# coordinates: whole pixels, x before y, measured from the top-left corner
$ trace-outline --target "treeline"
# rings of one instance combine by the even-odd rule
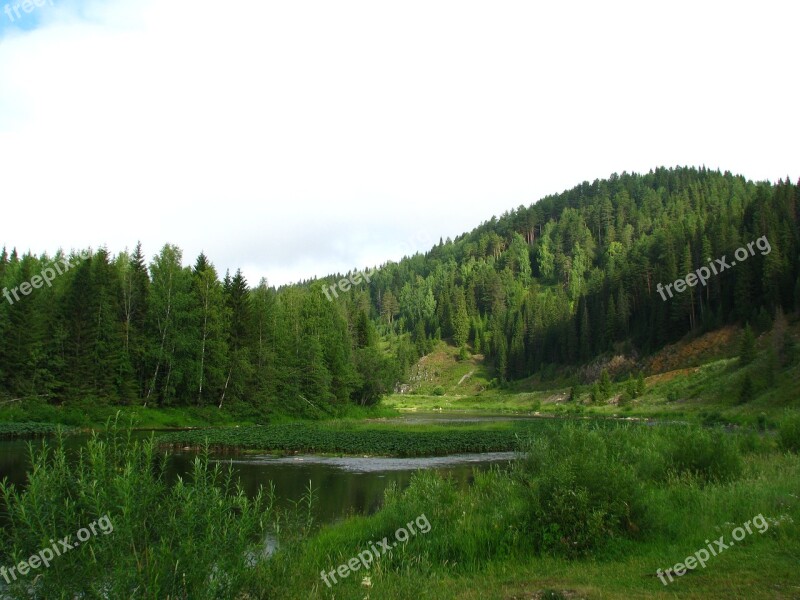
[[[245,405],[260,410],[312,416],[330,413],[348,404],[371,405],[406,376],[409,367],[440,338],[490,359],[500,381],[517,379],[562,365],[579,365],[609,351],[650,352],[693,331],[700,332],[736,322],[765,330],[779,307],[787,314],[800,308],[799,187],[788,181],[753,183],[739,176],[702,169],[680,168],[617,176],[589,183],[494,218],[455,240],[442,241],[426,253],[385,264],[330,303],[322,290],[342,275],[274,289],[262,281],[251,289],[240,272],[221,278],[203,253],[192,267],[183,266],[181,250],[168,244],[147,264],[140,247],[113,256],[104,248],[87,257],[66,257],[74,266],[37,289],[20,288],[64,258],[0,253],[0,289],[21,291],[0,299],[0,398],[41,396],[56,402],[73,398],[164,406]],[[664,301],[656,290],[724,255],[731,263],[735,250],[765,235],[772,250],[755,255]]]
[[[554,366],[580,364],[610,350],[649,352],[692,332],[700,332],[738,321],[766,329],[779,306],[787,313],[797,310],[800,303],[800,271],[798,229],[799,206],[798,187],[787,180],[775,184],[750,182],[740,176],[703,169],[659,169],[644,175],[625,174],[589,183],[494,218],[455,240],[442,241],[428,253],[382,266],[369,285],[371,313],[387,334],[410,333],[418,351],[425,352],[433,338],[447,338],[455,344],[489,356],[500,380],[518,379]],[[765,235],[772,250],[763,255],[759,249],[746,260],[664,302],[656,290],[658,283],[666,285],[724,255],[731,264],[735,250]],[[340,302],[357,301],[347,295]]]
[[[86,256],[19,256],[13,251],[0,253],[0,286],[9,294],[0,300],[0,397],[43,397],[54,403],[76,398],[123,404],[138,403],[154,406],[242,406],[264,411],[313,416],[333,413],[349,403],[372,405],[399,377],[394,360],[378,348],[378,337],[367,313],[369,307],[345,307],[326,301],[322,295],[299,286],[276,291],[263,281],[251,289],[240,271],[220,279],[212,263],[201,253],[193,267],[183,266],[181,250],[168,244],[147,265],[139,244],[133,253],[109,254],[104,248]],[[46,285],[40,275],[56,264],[61,272]]]

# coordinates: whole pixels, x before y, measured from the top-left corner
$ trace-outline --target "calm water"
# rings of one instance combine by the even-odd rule
[[[371,514],[381,506],[384,490],[394,482],[401,488],[407,486],[413,473],[420,469],[430,469],[446,474],[460,485],[469,486],[474,468],[486,468],[492,464],[507,465],[514,457],[514,453],[491,453],[422,458],[368,458],[354,457],[336,458],[308,455],[279,458],[265,455],[242,454],[233,456],[229,454],[211,456],[224,465],[231,465],[248,494],[254,494],[260,485],[268,487],[271,480],[275,485],[278,502],[285,507],[300,498],[310,481],[316,493],[315,517],[322,523],[335,521],[349,514]],[[29,464],[26,440],[0,440],[0,479],[6,477],[15,484],[24,485]],[[195,452],[172,450],[169,456],[168,477],[173,479],[190,471]],[[424,419],[441,420],[447,419],[462,420],[473,419],[469,414],[462,417],[416,416],[399,419],[411,423]],[[88,436],[70,436],[65,443],[74,452],[87,441]],[[136,432],[140,437],[148,437],[148,432]],[[41,440],[34,440],[33,445],[41,445]]]

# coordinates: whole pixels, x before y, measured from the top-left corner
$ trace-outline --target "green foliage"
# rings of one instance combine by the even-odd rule
[[[692,475],[690,470],[675,470],[671,464],[675,447],[701,431],[690,428],[567,423],[539,433],[524,449],[542,449],[546,455],[531,452],[509,469],[475,470],[473,485],[462,487],[446,475],[428,472],[415,473],[408,487],[389,486],[383,508],[369,516],[356,516],[327,526],[312,538],[287,550],[286,546],[265,564],[262,598],[326,597],[331,593],[320,581],[320,568],[330,569],[367,548],[371,540],[391,539],[397,529],[423,513],[431,528],[388,552],[366,573],[360,573],[336,584],[336,598],[365,598],[375,589],[390,598],[417,598],[424,581],[424,597],[449,598],[462,594],[465,585],[475,597],[495,597],[499,588],[505,596],[542,596],[542,586],[575,589],[571,581],[582,581],[583,593],[629,597],[656,595],[663,586],[653,574],[643,577],[642,560],[673,554],[676,547],[702,548],[712,532],[716,537],[762,512],[771,525],[765,535],[753,534],[721,563],[717,579],[693,582],[699,593],[714,598],[722,581],[752,597],[795,568],[800,508],[794,500],[800,479],[800,459],[796,456],[775,454],[767,443],[746,458],[748,467],[739,479],[714,481]],[[722,431],[709,431],[713,442],[749,445]],[[361,575],[370,577],[371,589],[364,590]],[[756,583],[750,583],[764,569],[769,572]],[[531,569],[541,576],[532,586]],[[758,570],[746,570],[757,560]]]
[[[756,354],[755,341],[755,337],[749,324],[747,324],[744,329],[741,337],[739,354],[740,356],[740,362],[743,366],[749,364],[755,360]]]
[[[502,428],[460,427],[455,429],[372,426],[357,425],[344,422],[309,423],[300,422],[265,426],[184,431],[164,434],[158,437],[159,443],[165,445],[202,447],[205,443],[214,448],[227,448],[256,449],[268,451],[367,454],[393,456],[424,456],[471,452],[509,451],[516,447],[518,436],[543,427],[538,423],[525,422]]]
[[[596,381],[592,386],[590,392],[590,399],[593,404],[597,404],[604,400],[599,384]]]
[[[743,465],[736,442],[732,437],[722,433],[694,427],[678,427],[668,429],[666,433],[667,447],[666,457],[669,471],[679,474],[688,474],[706,482],[729,481],[737,478],[742,474]]]
[[[755,389],[752,378],[749,372],[744,374],[741,380],[739,391],[739,403],[745,403],[749,401],[754,397]]]
[[[778,432],[779,444],[782,450],[791,452],[800,453],[800,414],[793,414],[786,417],[781,421]]]
[[[500,383],[557,373],[566,365],[586,364],[616,347],[651,353],[691,332],[703,332],[731,322],[752,322],[762,331],[772,323],[776,365],[782,368],[794,362],[793,341],[780,311],[800,306],[797,258],[800,254],[800,233],[795,225],[797,186],[787,180],[770,185],[703,168],[656,169],[646,174],[616,174],[512,210],[426,252],[374,269],[369,281],[332,295],[327,286],[341,275],[275,289],[263,281],[251,288],[239,270],[220,279],[211,261],[202,254],[189,268],[180,249],[167,243],[147,264],[141,247],[112,256],[103,248],[90,257],[72,256],[74,267],[46,286],[12,304],[0,301],[0,399],[43,397],[52,405],[95,398],[112,405],[223,406],[243,404],[263,415],[319,416],[334,413],[343,403],[375,404],[441,336],[460,347],[471,341],[475,352],[484,354]],[[703,286],[664,301],[656,290],[655,282],[671,282],[684,273],[704,265],[707,257],[731,255],[739,243],[761,236],[773,241],[770,254],[757,254]],[[60,258],[0,252],[0,289],[14,290]],[[743,336],[742,365],[753,361],[756,341],[748,325]],[[612,390],[601,381],[596,404],[609,398]],[[630,399],[643,395],[643,384],[626,390]]]
[[[165,479],[166,456],[158,456],[152,440],[141,442],[131,440],[131,431],[112,424],[104,433],[94,435],[81,452],[77,462],[69,459],[59,436],[54,446],[31,447],[32,468],[26,488],[20,490],[4,482],[0,487],[7,510],[8,523],[3,527],[0,563],[16,564],[52,544],[47,541],[71,535],[74,542],[75,532],[106,515],[111,525],[72,549],[54,558],[52,567],[40,569],[35,576],[12,582],[7,591],[17,597],[44,597],[49,598],[102,597],[129,598],[144,590],[153,597],[209,598],[234,597],[247,586],[252,573],[247,564],[263,552],[263,535],[277,516],[273,508],[274,490],[248,498],[229,470],[210,465],[207,454],[195,458],[189,477],[169,485]]]
[[[610,378],[608,373],[606,369],[603,369],[601,373],[599,384],[599,391],[603,400],[609,398],[612,394],[612,388]]]
[[[641,485],[636,479],[634,469],[619,458],[604,432],[579,426],[568,425],[550,431],[549,435],[536,438],[527,449],[528,455],[520,474],[529,489],[527,496],[528,508],[525,528],[538,551],[553,552],[573,557],[590,553],[605,545],[613,538],[630,536],[643,525],[646,508]]]
[[[76,431],[72,428],[59,425],[48,423],[26,422],[12,422],[10,423],[0,423],[0,439],[20,438],[46,436],[54,434],[58,432],[69,433]]]
[[[636,398],[645,394],[647,390],[645,381],[644,374],[640,371],[637,376],[636,383]]]

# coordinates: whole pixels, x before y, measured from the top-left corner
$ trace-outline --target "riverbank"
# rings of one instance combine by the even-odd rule
[[[800,592],[800,574],[796,568],[800,542],[800,455],[783,452],[770,438],[748,443],[722,433],[691,429],[631,428],[606,432],[577,422],[565,429],[550,431],[547,442],[536,445],[540,461],[534,455],[509,470],[493,470],[476,475],[473,487],[458,493],[445,479],[423,472],[415,477],[405,492],[388,492],[384,508],[372,517],[357,517],[326,527],[308,539],[283,549],[271,562],[258,566],[259,593],[279,599],[314,598],[476,599],[645,598],[796,598]],[[430,530],[379,554],[368,569],[361,568],[328,587],[321,576],[375,545],[375,540],[393,540],[396,531],[422,513],[430,523]],[[709,545],[716,551],[702,568],[695,562],[682,577],[673,568]]]
[[[161,596],[224,597],[375,599],[654,598],[669,594],[692,598],[794,598],[800,585],[796,564],[800,543],[800,419],[794,419],[775,436],[677,424],[654,426],[603,420],[551,419],[420,423],[418,418],[391,423],[369,421],[316,423],[320,430],[358,436],[384,426],[389,433],[466,432],[470,435],[527,430],[530,436],[516,436],[522,456],[506,466],[473,471],[467,487],[446,476],[420,470],[407,485],[387,485],[380,510],[370,516],[354,516],[320,527],[313,521],[313,506],[337,491],[310,485],[299,501],[276,513],[275,492],[268,487],[266,496],[246,495],[207,454],[194,457],[190,474],[172,486],[164,480],[163,454],[146,439],[131,438],[123,427],[86,442],[86,461],[71,463],[59,449],[40,455],[24,489],[4,488],[11,526],[4,529],[0,564],[13,565],[36,552],[44,531],[68,532],[110,511],[115,533],[74,551],[35,580],[42,591],[73,595],[111,588],[123,598],[136,588],[157,586]],[[675,565],[720,538],[729,546],[702,567],[664,584],[658,574],[672,573]],[[398,533],[424,516],[431,527],[401,539]],[[353,561],[367,551],[376,558],[358,573]],[[339,578],[329,587],[320,576],[335,569]],[[136,554],[149,549],[146,568],[140,571]],[[176,557],[190,568],[175,570]],[[27,593],[24,582],[16,590]]]
[[[131,421],[136,429],[159,430],[176,430],[212,427],[236,427],[293,422],[298,419],[279,414],[265,414],[249,406],[234,406],[220,410],[216,406],[194,407],[164,407],[136,405],[112,405],[96,401],[74,402],[65,402],[61,404],[51,404],[35,398],[24,401],[3,404],[0,408],[0,424],[36,423],[43,428],[61,425],[86,431],[103,429],[109,420],[114,420],[119,412],[126,421]],[[348,406],[342,408],[338,414],[331,414],[330,418],[343,418],[363,419],[395,416],[401,413],[391,408],[382,406],[367,408]]]

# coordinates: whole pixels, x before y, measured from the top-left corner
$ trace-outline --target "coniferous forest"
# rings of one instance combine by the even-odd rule
[[[0,290],[15,290],[65,257],[72,268],[27,294],[0,298],[0,399],[39,397],[56,404],[72,399],[119,405],[244,407],[260,412],[322,417],[350,404],[371,406],[406,377],[410,366],[440,338],[488,359],[500,384],[557,368],[582,365],[610,351],[647,354],[692,332],[701,333],[732,323],[768,325],[778,307],[788,313],[800,309],[799,186],[787,181],[754,183],[741,176],[694,168],[658,169],[647,174],[616,174],[512,210],[453,240],[445,239],[425,253],[382,265],[364,282],[330,302],[322,290],[344,277],[340,274],[279,288],[246,281],[241,272],[219,274],[210,256],[184,257],[180,249],[168,244],[149,259],[139,244],[131,252],[100,248],[85,256],[39,256],[4,248],[0,254]],[[667,284],[763,236],[769,240],[770,253],[758,253],[666,301],[656,292],[657,284]]]

